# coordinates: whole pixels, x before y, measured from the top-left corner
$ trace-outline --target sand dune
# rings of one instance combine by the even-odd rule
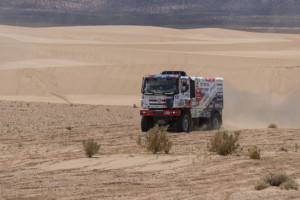
[[[0,26],[0,99],[22,100],[33,101],[126,105],[139,104],[141,79],[143,75],[159,73],[164,70],[184,70],[191,76],[224,77],[226,81],[225,90],[226,109],[225,114],[229,123],[236,113],[234,107],[245,107],[250,110],[254,108],[260,117],[262,112],[267,112],[268,118],[261,117],[262,124],[269,123],[273,120],[285,127],[300,127],[300,121],[295,119],[288,123],[284,119],[300,115],[300,109],[293,103],[299,101],[300,79],[300,35],[255,33],[218,29],[204,29],[182,30],[152,27],[116,26],[40,28],[31,28]],[[249,118],[256,118],[245,111],[246,126],[251,126]],[[283,107],[279,114],[275,107]],[[232,103],[238,97],[240,101]],[[248,98],[240,97],[245,94]]]

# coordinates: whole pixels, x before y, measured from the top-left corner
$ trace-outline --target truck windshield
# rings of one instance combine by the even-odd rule
[[[143,92],[144,94],[151,93],[155,94],[160,93],[166,94],[170,93],[171,94],[178,93],[178,79],[174,78],[146,78],[144,81],[142,93]]]

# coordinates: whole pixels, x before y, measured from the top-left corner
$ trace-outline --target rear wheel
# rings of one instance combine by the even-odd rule
[[[190,132],[191,126],[191,122],[190,118],[188,114],[183,114],[178,118],[177,123],[177,131],[180,132],[188,132],[186,133]]]
[[[141,128],[142,132],[146,132],[153,127],[153,118],[148,116],[143,116],[141,120]]]
[[[210,129],[215,130],[216,130],[220,129],[221,125],[221,117],[219,113],[217,112],[215,112],[211,118],[210,121]]]

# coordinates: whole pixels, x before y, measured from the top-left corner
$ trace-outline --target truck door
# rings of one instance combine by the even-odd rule
[[[181,87],[180,91],[182,99],[184,103],[184,108],[189,108],[191,107],[190,94],[190,83],[189,79],[181,79]]]

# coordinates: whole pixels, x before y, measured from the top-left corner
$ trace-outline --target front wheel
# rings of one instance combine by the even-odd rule
[[[177,123],[177,131],[180,132],[186,132],[186,133],[190,132],[191,126],[191,122],[190,118],[188,114],[183,114],[178,118]]]
[[[153,127],[153,118],[148,116],[143,116],[141,120],[141,128],[142,132],[146,132]]]

